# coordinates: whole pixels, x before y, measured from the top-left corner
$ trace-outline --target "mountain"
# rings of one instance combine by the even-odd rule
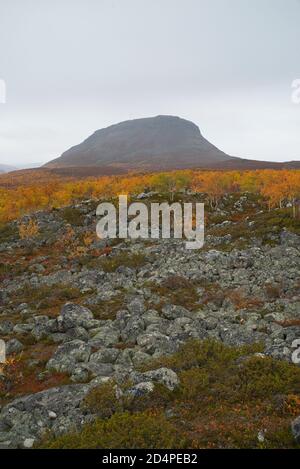
[[[33,169],[41,167],[44,164],[40,162],[38,163],[25,163],[21,165],[18,165],[17,168],[18,170],[27,169]]]
[[[0,165],[0,174],[8,173],[14,171],[18,171],[27,169],[31,169],[38,168],[42,166],[42,163],[27,163],[29,164],[24,163],[26,164],[13,166],[1,164]]]
[[[174,116],[157,116],[157,117],[138,119],[122,122],[97,131],[83,142],[69,149],[58,158],[45,165],[52,168],[88,166],[97,167],[110,167],[129,170],[134,169],[166,169],[194,167],[220,163],[230,160],[230,156],[221,151],[205,139],[196,125],[189,121]]]
[[[204,138],[199,129],[193,122],[174,116],[158,116],[154,117],[130,120],[98,130],[81,143],[69,149],[59,157],[48,163],[44,166],[64,175],[83,172],[97,175],[102,174],[116,174],[131,171],[151,171],[190,168],[225,169],[257,169],[272,168],[276,169],[287,168],[300,168],[300,162],[278,163],[245,159],[230,156],[220,150]]]
[[[8,172],[17,170],[17,168],[9,165],[0,164],[0,173],[6,173]]]

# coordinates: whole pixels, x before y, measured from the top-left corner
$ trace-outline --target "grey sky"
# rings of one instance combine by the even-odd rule
[[[0,163],[15,164],[34,162],[45,162],[60,155],[64,150],[81,141],[97,129],[126,119],[164,114],[176,115],[195,121],[206,138],[230,155],[278,161],[300,160],[300,105],[291,103],[292,81],[300,77],[299,45],[300,41],[300,0],[0,0],[0,78],[5,80],[7,88],[7,103],[0,105]]]

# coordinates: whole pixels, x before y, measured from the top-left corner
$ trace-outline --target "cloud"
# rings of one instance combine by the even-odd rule
[[[215,144],[237,156],[263,157],[281,160],[284,146],[286,159],[299,157],[299,131],[300,107],[293,107],[291,101],[291,83],[300,73],[296,48],[300,41],[299,18],[299,2],[285,2],[281,0],[230,0],[154,0],[150,2],[138,0],[88,0],[40,2],[36,0],[2,0],[0,23],[0,76],[4,78],[9,88],[9,97],[5,106],[0,106],[1,140],[0,159],[41,161],[59,156],[61,152],[85,138],[96,129],[130,118],[162,114],[173,114],[193,120]]]

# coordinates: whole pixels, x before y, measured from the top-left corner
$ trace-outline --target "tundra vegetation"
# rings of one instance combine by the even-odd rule
[[[200,171],[184,170],[165,173],[144,174],[124,176],[115,176],[75,180],[59,177],[50,172],[37,170],[20,176],[12,174],[0,176],[0,224],[30,212],[42,209],[48,209],[71,205],[84,198],[109,199],[120,194],[133,195],[142,192],[146,189],[161,193],[173,200],[176,193],[182,190],[188,191],[190,189],[196,192],[205,193],[211,207],[217,207],[221,197],[227,193],[240,193],[245,191],[262,196],[265,200],[269,210],[276,207],[282,208],[286,201],[292,206],[294,218],[297,214],[297,201],[300,195],[300,170],[266,170],[244,171]],[[71,210],[66,208],[62,215],[68,222],[80,223],[80,218],[75,209]]]
[[[299,171],[187,171],[75,180],[58,178],[41,182],[41,173],[30,172],[28,179],[11,180],[8,175],[0,177],[0,338],[6,341],[7,361],[0,365],[0,448],[38,447],[59,448],[298,448],[300,443],[300,366],[292,361],[296,341],[300,339],[300,263],[299,250],[300,222],[298,209],[300,181]],[[131,201],[142,200],[146,203],[169,201],[205,202],[205,245],[200,251],[187,251],[183,240],[148,239],[144,240],[101,240],[96,237],[96,208],[100,200],[115,201],[118,194],[128,194]]]

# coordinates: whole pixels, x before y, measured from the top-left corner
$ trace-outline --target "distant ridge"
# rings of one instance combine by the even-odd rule
[[[0,173],[5,173],[17,170],[17,168],[9,165],[0,164]]]

